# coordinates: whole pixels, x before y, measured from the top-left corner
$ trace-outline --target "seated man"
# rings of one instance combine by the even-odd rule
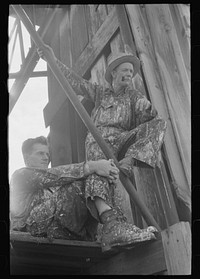
[[[111,199],[112,189],[118,178],[119,171],[111,160],[102,159],[97,161],[91,161],[48,168],[50,161],[49,149],[47,139],[43,136],[32,139],[27,139],[22,146],[22,151],[26,167],[20,169],[14,172],[11,179],[10,188],[10,209],[11,229],[16,230],[28,231],[34,236],[42,236],[50,238],[72,239],[94,241],[96,238],[97,226],[100,221],[103,225],[103,231],[101,239],[102,249],[103,252],[108,251],[116,247],[126,247],[139,242],[150,240],[156,238],[154,233],[157,231],[153,226],[142,230],[127,222],[125,217],[122,213],[111,207],[107,201]],[[99,189],[96,187],[85,190],[85,181],[86,177],[94,173],[99,176],[106,177],[109,183],[101,184]],[[88,198],[93,197],[90,201],[94,205],[88,208]]]

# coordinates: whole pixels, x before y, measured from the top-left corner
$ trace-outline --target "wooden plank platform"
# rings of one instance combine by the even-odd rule
[[[164,253],[163,248],[162,241],[163,240],[159,239],[156,241],[149,242],[138,245],[134,248],[118,254],[113,256],[108,259],[92,265],[89,270],[90,274],[97,275],[156,275],[160,274],[165,275],[167,274],[167,269],[165,261]]]
[[[28,233],[13,231],[10,234],[10,241],[11,245],[10,254],[10,270],[11,274],[68,274],[68,272],[75,274],[84,273],[84,270],[91,266],[91,264],[99,261],[103,258],[107,258],[108,256],[104,255],[101,251],[100,243],[94,242],[79,241],[69,240],[55,239],[50,242],[47,238],[39,237],[33,237]]]
[[[10,232],[10,239],[11,246],[10,253],[10,275],[37,275],[68,274],[72,275],[77,274],[82,275],[86,274],[90,275],[95,274],[155,274],[166,271],[166,267],[165,262],[162,243],[161,239],[154,241],[140,244],[130,250],[124,252],[107,255],[102,253],[100,243],[94,242],[78,241],[55,239],[51,242],[46,238],[32,236],[28,233],[18,232]]]

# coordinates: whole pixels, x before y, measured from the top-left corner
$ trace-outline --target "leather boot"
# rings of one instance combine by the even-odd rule
[[[101,243],[102,248],[102,252],[108,252],[116,250],[130,249],[130,247],[134,246],[139,243],[151,240],[156,239],[156,237],[154,233],[158,233],[157,228],[150,226],[144,229],[141,229],[134,225],[130,223],[128,223],[126,217],[119,210],[113,209],[109,209],[111,210],[106,211],[101,214],[100,219],[103,224]]]

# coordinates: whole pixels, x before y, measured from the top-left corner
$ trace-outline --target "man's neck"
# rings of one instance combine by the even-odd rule
[[[123,90],[123,93],[128,86],[124,87],[123,85],[123,87],[115,84],[113,82],[112,87],[114,91],[115,95],[119,95]]]

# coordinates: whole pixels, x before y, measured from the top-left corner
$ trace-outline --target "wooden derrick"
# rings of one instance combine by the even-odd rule
[[[91,79],[90,79],[92,83],[96,83],[104,87],[104,89],[106,84],[105,77],[106,63],[106,59],[104,55],[102,55],[95,64],[91,70]]]
[[[190,123],[190,84],[184,62],[171,15],[169,8],[169,5],[147,5],[146,8],[147,16],[156,57],[158,64],[165,96],[166,101],[174,131],[184,170],[187,177],[188,183],[190,186],[190,171],[191,163],[190,152],[191,146]]]
[[[114,37],[110,43],[110,46],[112,55],[119,52],[123,52],[124,50],[124,46],[122,40],[121,33],[119,32],[115,37],[115,39]]]
[[[159,195],[157,189],[158,185],[157,185],[154,173],[151,169],[134,168],[134,173],[137,187],[137,191],[143,201],[144,201],[150,212],[153,216],[162,229],[166,227],[166,221]],[[147,223],[143,220],[143,227],[147,227]]]
[[[100,21],[99,25],[101,26],[101,25],[105,20],[107,16],[107,14],[106,5],[100,5],[102,4],[98,5],[97,10],[99,17],[99,23]]]
[[[41,243],[35,238],[29,235],[11,234],[12,243],[18,254],[11,255],[16,262],[28,272],[30,267],[38,267],[38,272],[48,272],[48,264],[56,266],[50,270],[64,274],[73,270],[77,274],[121,274],[188,275],[191,271],[191,230],[188,222],[179,222],[178,207],[173,197],[172,186],[179,197],[189,210],[191,205],[189,183],[190,185],[190,95],[190,62],[189,57],[190,43],[188,7],[181,4],[167,5],[126,5],[72,5],[66,9],[61,9],[55,18],[51,41],[51,45],[57,57],[81,76],[91,81],[106,87],[105,72],[108,60],[111,55],[124,50],[127,43],[133,53],[138,56],[141,62],[141,69],[133,80],[134,87],[148,97],[161,116],[166,120],[168,125],[160,160],[160,168],[150,169],[135,168],[134,175],[131,180],[135,177],[137,193],[162,230],[159,240],[139,245],[128,251],[107,256],[101,253],[100,243],[58,240],[49,243],[48,239],[40,239]],[[46,127],[50,125],[50,138],[52,166],[60,165],[73,162],[80,162],[85,160],[85,138],[87,130],[81,119],[75,111],[63,90],[48,68],[49,103],[44,109],[44,114]],[[121,207],[129,222],[133,222],[141,228],[147,226],[139,211],[120,182],[115,189],[115,205]],[[92,107],[82,98],[82,103],[90,115]]]
[[[128,15],[135,40],[136,45],[138,52],[139,57],[142,62],[142,69],[149,95],[151,100],[158,112],[167,122],[168,127],[166,133],[164,142],[164,146],[166,150],[167,157],[166,159],[169,163],[172,180],[174,180],[178,186],[176,190],[178,195],[185,203],[189,209],[191,204],[190,195],[190,191],[188,187],[188,183],[185,176],[185,172],[182,163],[178,149],[176,138],[174,132],[173,126],[171,122],[170,113],[168,106],[167,106],[162,83],[162,80],[158,66],[154,51],[153,43],[149,31],[149,27],[144,9],[139,7],[138,5],[126,5]]]
[[[116,15],[115,9],[113,9],[99,29],[94,36],[82,53],[76,63],[74,67],[74,69],[79,75],[84,76],[88,70],[89,68],[90,70],[94,62],[98,57],[105,48],[108,43],[119,27],[118,22]]]
[[[95,34],[100,27],[104,21],[107,15],[106,9],[105,5],[88,5],[90,10],[91,19],[92,33]]]
[[[106,7],[109,15],[110,11],[111,12],[114,7],[114,5],[112,4],[110,5],[106,5]]]
[[[80,55],[88,43],[89,41],[87,27],[85,14],[85,10],[83,5],[71,5],[70,20],[71,37],[70,35],[71,42],[71,47],[73,62],[73,66]]]
[[[171,5],[169,6],[172,18],[173,18],[174,25],[181,50],[185,66],[188,75],[189,81],[191,77],[191,63],[190,59],[191,49],[190,43],[191,39],[190,34],[190,9],[189,5],[182,4],[178,4],[176,5]]]
[[[179,222],[181,223],[177,223],[172,226],[161,232],[164,251],[168,275],[191,275],[191,230],[190,226],[188,222]]]
[[[101,27],[95,35],[81,54],[73,67],[74,71],[78,73],[79,75],[84,76],[88,70],[92,65],[104,48],[110,39],[116,31],[118,27],[118,23],[115,14],[115,10],[112,10],[108,17]],[[47,128],[49,126],[53,118],[61,107],[67,98],[63,91],[59,92],[55,91],[57,93],[52,101],[50,98],[49,102],[44,109],[44,114],[45,124]],[[66,27],[65,34],[69,41],[65,39],[63,34],[63,40],[60,40],[61,58],[62,61],[62,55],[64,55],[64,60],[67,66],[72,66],[72,60],[71,56],[72,56],[71,50],[70,29]],[[69,19],[66,19],[66,23],[67,23],[69,27]],[[66,18],[69,16],[66,13]],[[63,54],[65,49],[65,55]]]

